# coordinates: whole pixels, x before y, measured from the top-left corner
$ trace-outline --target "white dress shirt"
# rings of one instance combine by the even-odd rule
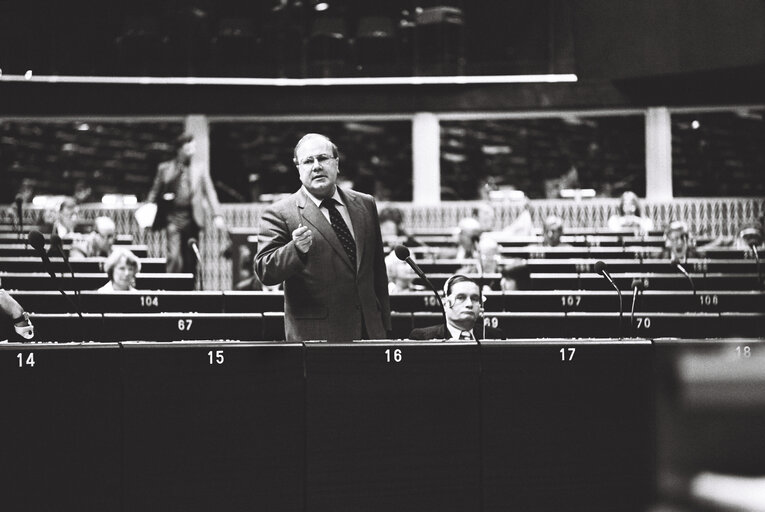
[[[337,187],[335,187],[335,191],[332,197],[337,203],[335,206],[348,227],[351,235],[355,242],[355,236],[350,216],[347,207],[339,193]],[[303,189],[307,196],[317,207],[330,225],[331,223],[329,212],[327,208],[321,207],[322,200],[317,198],[312,194],[303,185]]]

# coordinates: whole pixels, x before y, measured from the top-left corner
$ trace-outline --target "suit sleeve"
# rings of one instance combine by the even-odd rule
[[[411,331],[407,338],[407,339],[414,340],[426,340],[425,334],[423,330],[419,328],[416,328]]]
[[[146,198],[146,202],[151,203],[156,203],[158,194],[159,194],[162,183],[162,164],[160,164],[157,169],[156,175],[154,181],[150,190]]]
[[[373,217],[373,223],[375,234],[375,245],[374,278],[375,292],[381,307],[381,311],[384,327],[389,332],[392,330],[387,270],[384,254],[383,245],[377,209],[374,199],[372,199],[371,206]]]
[[[258,277],[265,286],[272,286],[282,283],[294,275],[303,270],[305,266],[300,257],[287,222],[273,208],[267,208],[262,214],[259,225],[258,246],[258,251],[255,258],[255,270]]]
[[[203,173],[202,185],[204,190],[204,195],[208,203],[211,212],[213,216],[220,216],[220,205],[218,197],[211,178],[209,170],[205,169]]]

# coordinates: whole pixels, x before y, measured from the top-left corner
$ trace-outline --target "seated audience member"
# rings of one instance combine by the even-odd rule
[[[739,230],[734,247],[741,250],[750,251],[753,247],[760,253],[765,247],[765,239],[763,225],[757,222],[754,222],[743,225]]]
[[[524,290],[529,288],[530,277],[528,268],[524,260],[517,259],[508,261],[502,266],[501,271],[502,277],[500,281],[500,291],[509,291]]]
[[[634,192],[628,191],[622,194],[619,209],[619,213],[610,217],[608,221],[608,228],[613,231],[619,231],[630,230],[635,232],[635,234],[645,234],[654,228],[654,224],[649,218],[642,216],[641,210],[638,197]]]
[[[494,209],[490,203],[482,203],[473,210],[473,217],[477,219],[481,227],[483,232],[491,231],[494,230],[496,219],[496,214]]]
[[[398,245],[403,245],[408,247],[412,247],[422,245],[409,235],[403,226],[403,213],[400,209],[393,207],[385,207],[379,213],[379,223],[385,251],[387,253],[391,251]]]
[[[561,238],[563,233],[563,221],[560,217],[553,215],[549,215],[545,220],[543,224],[543,239],[541,244],[533,244],[537,247],[541,246],[544,247],[570,247],[570,245],[561,242]]]
[[[478,220],[472,217],[465,217],[459,221],[456,234],[458,247],[457,250],[456,259],[466,259],[476,257],[475,250],[480,237],[483,232],[483,228]]]
[[[55,220],[53,223],[52,234],[55,234],[62,238],[69,237],[73,234],[76,226],[78,214],[77,211],[77,206],[73,198],[69,197],[65,197],[58,206],[58,212]]]
[[[113,244],[116,238],[114,221],[107,217],[102,216],[96,218],[94,222],[93,231],[81,238],[73,242],[69,254],[70,259],[77,259],[93,257],[106,257],[111,253]]]
[[[399,259],[393,251],[385,259],[386,269],[388,280],[388,287],[389,293],[394,293],[419,290],[423,288],[412,284],[415,279],[417,275],[407,262]]]
[[[251,263],[250,268],[249,277],[245,277],[235,284],[235,290],[240,291],[264,291],[269,292],[278,291],[282,288],[280,284],[266,287],[258,277],[256,272],[254,270],[255,262],[248,248],[246,252]],[[244,267],[239,276],[245,276]]]
[[[523,209],[520,213],[503,231],[505,235],[519,237],[528,237],[534,235],[534,228],[530,210],[530,205],[528,199],[525,199]]]
[[[483,235],[475,246],[474,255],[475,262],[468,263],[460,268],[457,272],[459,274],[466,274],[481,273],[488,274],[501,272],[499,268],[501,262],[500,247],[497,241],[489,236]]]
[[[691,246],[690,239],[689,229],[686,223],[682,221],[672,221],[664,233],[665,247],[662,253],[661,257],[669,260],[673,262],[686,263],[688,258],[696,257],[696,250]]]
[[[141,267],[140,260],[129,250],[117,247],[108,257],[103,264],[110,281],[96,291],[107,292],[136,291],[135,284],[135,278]]]
[[[14,326],[15,333],[28,340],[34,338],[34,328],[27,314],[18,302],[2,288],[2,283],[0,280],[0,309],[6,316],[10,318]]]
[[[447,321],[447,326],[440,324],[428,327],[412,329],[408,339],[417,340],[428,340],[432,339],[449,340],[465,340],[504,339],[504,334],[498,329],[483,325],[481,314],[483,310],[482,299],[478,284],[472,279],[460,274],[456,274],[448,279],[444,288],[444,309]]]

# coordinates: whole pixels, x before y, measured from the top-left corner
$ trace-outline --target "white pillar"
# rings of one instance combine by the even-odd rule
[[[202,166],[209,172],[210,168],[209,129],[209,125],[207,117],[203,115],[190,115],[185,118],[185,131],[193,135],[196,148],[194,159],[195,165]]]
[[[440,129],[438,117],[431,113],[416,113],[413,119],[412,129],[413,177],[413,204],[436,204],[440,202]]]
[[[648,108],[646,115],[645,134],[646,180],[646,199],[665,200],[672,199],[673,195],[672,170],[672,147],[671,118],[669,110],[665,107]]]

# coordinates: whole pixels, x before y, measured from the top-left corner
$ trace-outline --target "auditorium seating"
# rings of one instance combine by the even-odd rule
[[[65,290],[95,290],[109,281],[105,273],[75,273],[74,278],[69,275],[63,274],[59,276],[54,280],[46,273],[5,273],[1,275],[4,288],[27,290],[47,290],[59,288]],[[189,273],[142,273],[136,275],[136,287],[143,290],[194,290],[194,276]]]

